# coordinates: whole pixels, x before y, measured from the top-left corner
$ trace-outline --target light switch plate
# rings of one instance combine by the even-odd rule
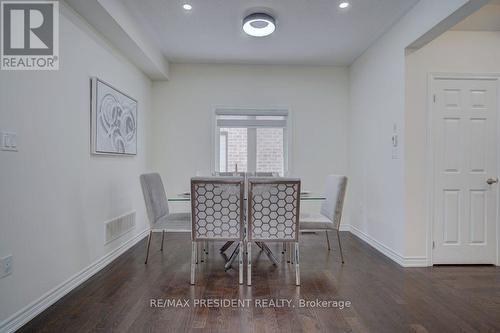
[[[17,151],[17,135],[14,133],[4,132],[0,132],[0,149],[4,151]]]
[[[393,148],[392,153],[392,159],[395,160],[399,159],[399,156],[397,148]]]
[[[13,266],[13,258],[12,254],[7,256],[0,259],[0,278],[2,278],[11,274],[12,274]]]

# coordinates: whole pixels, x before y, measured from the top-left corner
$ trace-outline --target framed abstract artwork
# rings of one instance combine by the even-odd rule
[[[91,88],[92,92],[91,101],[91,150],[93,154],[122,155],[137,155],[137,115],[138,103],[136,100],[96,77],[91,78]]]

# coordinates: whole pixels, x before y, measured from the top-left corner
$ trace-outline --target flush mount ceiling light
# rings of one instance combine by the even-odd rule
[[[182,5],[183,9],[188,11],[192,9],[192,5],[191,5],[187,3],[186,3]]]
[[[344,9],[348,8],[350,5],[351,4],[347,1],[340,1],[339,4],[339,8]]]
[[[271,16],[267,14],[263,13],[254,13],[247,16],[243,19],[243,29],[245,33],[251,36],[260,37],[268,36],[274,32],[276,27],[275,24],[275,19]]]

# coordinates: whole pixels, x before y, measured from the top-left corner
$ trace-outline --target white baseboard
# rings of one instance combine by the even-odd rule
[[[347,224],[340,224],[339,229],[339,231],[349,231],[350,233],[351,229],[351,225]]]
[[[375,249],[403,267],[425,267],[429,266],[428,259],[425,257],[406,257],[395,251],[354,226],[346,224],[341,224],[340,231],[348,231],[362,240],[371,246]]]
[[[14,332],[49,307],[68,293],[77,287],[105,267],[115,259],[132,247],[145,237],[149,233],[149,228],[130,239],[117,248],[112,251],[88,266],[51,290],[43,295],[38,299],[0,323],[0,332],[5,333]]]

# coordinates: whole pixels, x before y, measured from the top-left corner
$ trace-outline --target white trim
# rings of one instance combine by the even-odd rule
[[[384,255],[398,264],[403,267],[428,267],[428,259],[425,257],[416,257],[418,256],[407,257],[403,256],[399,253],[357,228],[352,225],[341,224],[340,229],[342,231],[350,231],[354,235]]]
[[[340,223],[339,227],[339,231],[349,231],[350,233],[351,229],[351,225],[342,223]]]
[[[219,158],[220,140],[220,136],[218,132],[218,128],[216,123],[217,121],[217,116],[216,112],[217,108],[214,108],[213,112],[211,114],[211,150],[211,164],[210,162],[211,170],[210,169],[211,173],[212,174],[218,170],[219,170],[219,162],[220,162]]]
[[[227,127],[238,128],[254,128],[259,127],[259,128],[263,127],[272,128],[284,128],[287,126],[287,122],[285,119],[281,120],[260,120],[255,119],[251,120],[229,119],[217,119],[217,126],[225,128]]]
[[[149,234],[149,228],[144,230],[104,256],[96,261],[46,293],[39,298],[0,323],[0,332],[10,333],[16,331],[50,306],[67,294],[97,273]]]
[[[214,109],[216,115],[238,115],[261,116],[284,116],[284,117],[288,116],[288,110],[285,108],[254,108],[250,107],[248,108],[240,107],[236,108],[226,107],[218,107]]]
[[[284,157],[286,162],[285,167],[285,176],[289,176],[294,174],[293,165],[294,167],[293,158],[294,137],[293,133],[295,132],[294,127],[294,119],[292,109],[288,107],[288,114],[287,121],[288,123],[286,129],[285,128],[286,133],[284,133],[284,143],[287,148],[284,152]]]
[[[434,103],[433,98],[434,93],[433,82],[437,79],[461,79],[484,80],[497,80],[497,142],[500,138],[500,73],[457,73],[429,72],[427,82],[427,103],[426,122],[427,126],[426,131],[426,154],[427,164],[426,168],[427,216],[427,238],[426,255],[428,259],[428,266],[433,266],[432,249],[434,218],[434,186],[435,182],[434,175],[434,152],[432,132],[433,124],[432,112]],[[499,219],[500,213],[500,193],[497,186],[497,201],[496,246],[496,266],[500,266],[500,223]],[[497,146],[497,171],[500,175],[500,145]]]
[[[349,232],[381,253],[398,264],[403,267],[428,267],[428,259],[425,257],[419,257],[415,256],[409,257],[405,257],[396,251],[383,244],[359,229],[349,224],[341,223],[339,227],[339,231],[345,231]],[[301,231],[306,233],[311,232],[334,231],[334,229],[318,229],[316,230],[307,230]]]
[[[426,254],[428,258],[428,266],[433,266],[432,252],[433,230],[433,218],[434,206],[433,202],[434,198],[434,151],[432,143],[433,141],[432,135],[433,119],[432,115],[433,101],[433,91],[432,84],[434,79],[432,74],[428,74],[427,95],[426,132],[426,157],[427,161],[426,172],[426,181],[425,181],[427,196],[426,208],[427,212],[427,221],[426,226],[427,230],[426,245]]]

